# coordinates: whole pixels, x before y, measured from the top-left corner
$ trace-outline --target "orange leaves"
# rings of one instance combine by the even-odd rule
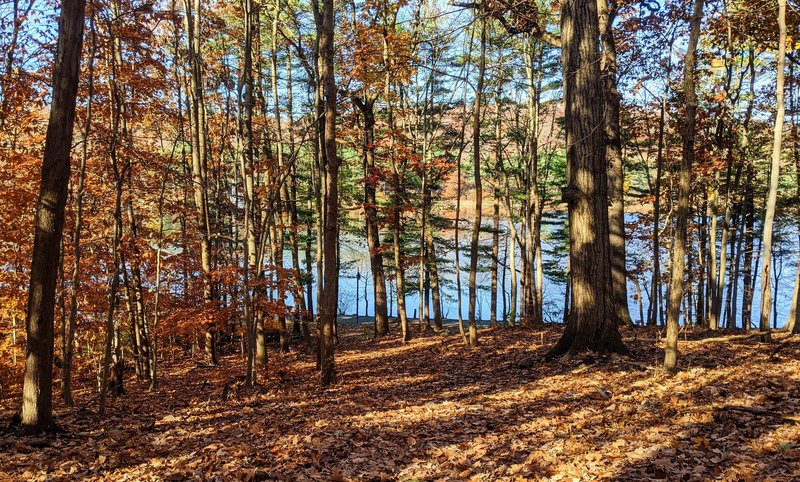
[[[169,312],[163,319],[163,333],[173,335],[185,335],[194,334],[203,331],[223,327],[237,316],[235,309],[231,307],[218,307],[211,304],[196,306],[174,309]]]
[[[406,83],[415,72],[413,65],[415,58],[411,32],[399,29],[395,26],[398,10],[405,4],[405,0],[369,0],[361,4],[354,22],[343,22],[344,31],[340,43],[340,50],[338,54],[342,59],[339,64],[343,67],[345,77],[357,82],[368,92],[382,92],[386,75],[390,75],[393,81],[402,84]]]
[[[7,432],[0,435],[0,466],[8,478],[84,479],[98,473],[111,480],[189,479],[436,480],[515,481],[664,480],[786,480],[798,477],[800,426],[762,420],[749,413],[731,412],[714,416],[687,410],[716,402],[744,404],[757,400],[787,414],[800,411],[794,381],[800,355],[797,343],[782,351],[780,364],[769,361],[768,350],[754,340],[715,346],[685,342],[686,359],[693,367],[668,378],[645,363],[618,358],[602,359],[593,364],[543,362],[538,336],[522,328],[484,330],[480,350],[464,350],[458,336],[421,335],[404,344],[397,335],[377,341],[362,339],[358,327],[341,324],[338,366],[341,382],[334,390],[318,391],[313,358],[298,351],[273,357],[260,377],[261,385],[248,390],[238,378],[243,361],[239,354],[223,357],[219,368],[198,367],[193,359],[180,359],[163,367],[165,376],[157,391],[149,391],[146,383],[129,382],[127,395],[113,400],[108,418],[87,417],[73,410],[63,411],[59,419],[68,436],[45,437],[35,443]],[[655,332],[637,329],[637,340],[630,345],[641,360],[653,360],[660,351],[647,341]],[[559,328],[551,325],[542,332],[548,346],[557,339]],[[599,386],[609,397],[597,396]]]

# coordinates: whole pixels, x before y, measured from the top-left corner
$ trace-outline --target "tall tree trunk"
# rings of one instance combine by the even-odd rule
[[[88,86],[86,116],[82,136],[81,156],[76,193],[75,220],[75,225],[73,237],[73,269],[71,279],[70,309],[67,329],[63,365],[61,392],[65,405],[73,405],[71,378],[74,354],[74,344],[78,303],[77,295],[80,287],[81,234],[83,221],[83,201],[85,185],[86,167],[88,156],[88,143],[91,130],[94,90],[94,64],[97,47],[94,13],[90,18],[91,49],[89,54],[87,71],[88,75]]]
[[[599,26],[601,37],[601,75],[603,84],[605,105],[604,122],[606,157],[608,166],[609,214],[609,238],[611,250],[611,266],[613,289],[613,302],[619,321],[624,325],[632,325],[628,304],[625,235],[624,185],[624,173],[620,121],[620,106],[622,97],[617,88],[617,56],[613,22],[617,13],[617,2],[610,3],[606,0],[598,0]]]
[[[366,220],[367,241],[368,245],[375,303],[374,330],[377,337],[384,336],[389,333],[389,326],[387,308],[387,294],[383,263],[377,214],[376,187],[377,181],[375,167],[375,125],[374,106],[375,98],[361,100],[355,97],[354,101],[361,111],[364,119],[363,133],[364,137],[362,149],[364,161],[364,208]]]
[[[469,297],[469,309],[468,313],[469,327],[469,343],[472,347],[479,345],[476,319],[477,289],[477,275],[479,255],[479,244],[482,214],[482,204],[483,192],[481,178],[481,155],[480,151],[481,145],[481,117],[483,86],[484,82],[487,35],[486,28],[486,20],[483,16],[481,20],[480,47],[480,53],[475,95],[473,106],[473,120],[472,140],[475,190],[474,196],[475,200],[475,218],[472,231],[470,250]]]
[[[273,215],[275,220],[274,225],[275,234],[274,245],[274,256],[277,269],[275,273],[279,300],[284,300],[285,273],[283,259],[283,254],[285,246],[285,226],[291,224],[290,213],[288,205],[290,199],[289,192],[289,184],[284,180],[280,180],[279,190],[277,194],[278,202],[278,208]],[[275,0],[272,27],[271,78],[274,113],[277,137],[278,178],[285,177],[286,166],[284,148],[284,140],[278,90],[278,75],[277,71],[278,59],[278,26],[280,19],[280,10],[281,4],[280,0]],[[281,353],[289,353],[289,339],[285,312],[281,310],[276,317],[279,332]]]
[[[459,149],[456,164],[456,209],[454,227],[454,247],[456,290],[457,315],[459,331],[463,342],[468,345],[468,340],[463,321],[462,306],[462,289],[460,259],[460,238],[462,183],[462,159],[466,144],[465,134],[468,120],[467,113],[467,92],[468,84],[465,81],[462,105],[462,114],[463,122],[461,127]]]
[[[493,328],[497,323],[498,279],[499,234],[500,230],[499,203],[499,194],[496,188],[493,191],[492,242],[492,251],[490,268],[491,274],[490,317],[490,324]],[[494,154],[495,172],[501,172],[503,160],[502,155],[502,144],[501,140],[502,130],[502,111],[501,107],[502,97],[502,89],[503,79],[501,74],[497,79],[497,89],[495,103],[496,112],[495,125],[495,144]],[[503,62],[502,50],[499,60],[501,66]]]
[[[596,127],[603,123],[603,108],[598,46],[599,33],[597,3],[593,0],[565,0],[562,4],[561,31],[564,86],[567,163],[567,185],[562,191],[563,198],[568,204],[569,219],[571,299],[568,320],[561,338],[548,354],[550,358],[561,355],[570,356],[587,349],[602,352],[627,353],[618,330],[620,322],[614,309],[610,260],[608,205],[608,177],[604,145],[603,132]]]
[[[430,203],[430,190],[427,183],[427,169],[425,165],[425,154],[423,153],[422,158],[423,162],[422,167],[423,171],[422,176],[422,204],[420,212],[421,221],[420,226],[419,251],[420,255],[419,264],[419,278],[418,282],[419,300],[419,312],[418,327],[420,332],[429,328],[429,319],[426,319],[427,306],[425,297],[426,277],[426,251],[427,245],[426,241],[427,219],[427,208]]]
[[[499,193],[495,186],[493,190],[492,235],[492,251],[490,263],[491,281],[490,306],[490,326],[495,327],[497,323],[498,281],[499,246],[500,236]],[[504,79],[503,74],[503,50],[500,48],[498,58],[499,71],[496,79],[495,106],[495,142],[493,155],[494,159],[494,171],[498,173],[503,171],[502,140],[502,100]],[[505,291],[503,291],[503,298],[505,301]]]
[[[389,14],[385,12],[383,20],[383,61],[386,69],[384,81],[384,97],[386,104],[386,113],[389,132],[389,153],[392,169],[392,201],[393,205],[392,220],[393,249],[395,269],[395,277],[397,301],[397,311],[400,322],[403,341],[410,341],[411,335],[407,315],[405,301],[405,287],[403,257],[400,233],[402,232],[402,178],[395,148],[396,126],[394,116],[392,93],[392,60],[389,53],[388,35],[390,30],[395,28],[396,15],[389,21]]]
[[[784,97],[784,79],[786,44],[786,0],[778,0],[779,47],[777,61],[776,95],[777,109],[773,133],[773,140],[770,179],[763,230],[763,245],[761,277],[761,303],[759,329],[763,331],[769,331],[770,327],[769,320],[772,308],[771,273],[773,234],[773,227],[776,207],[782,144],[782,134],[785,114]],[[761,338],[765,341],[770,341],[771,336],[767,334]]]
[[[794,74],[794,66],[792,62],[789,63],[789,93],[790,105],[789,107],[791,119],[792,154],[795,166],[796,174],[796,196],[800,199],[800,139],[798,139],[798,131],[796,115],[796,101],[795,96],[797,85],[797,80]],[[787,319],[786,326],[788,331],[793,334],[800,334],[800,262],[798,265],[789,315]],[[800,240],[800,224],[798,224],[798,237]]]
[[[321,82],[324,92],[324,145],[326,172],[325,208],[326,212],[324,230],[324,261],[323,297],[319,302],[321,331],[319,343],[321,371],[321,385],[325,387],[337,382],[334,362],[335,334],[338,295],[336,279],[338,275],[336,262],[338,234],[338,183],[339,163],[336,150],[336,85],[334,75],[334,32],[335,18],[333,0],[323,0],[322,20],[320,32],[320,44]]]
[[[684,282],[685,250],[689,212],[689,201],[691,182],[691,170],[694,159],[694,144],[697,101],[695,86],[696,53],[702,19],[704,0],[694,0],[690,34],[684,62],[684,94],[686,105],[686,118],[684,127],[682,159],[679,180],[678,204],[675,217],[675,239],[673,245],[667,315],[667,334],[664,366],[665,370],[675,370],[677,366],[677,340],[679,328],[680,305],[684,294]]]
[[[106,400],[112,368],[114,369],[114,385],[115,393],[122,393],[122,376],[119,337],[119,330],[114,318],[117,303],[120,274],[124,267],[121,262],[120,243],[122,232],[122,185],[125,172],[119,168],[117,150],[121,109],[120,91],[116,88],[116,78],[112,79],[112,96],[114,100],[112,115],[112,133],[109,150],[115,185],[115,205],[113,219],[113,232],[111,242],[111,249],[112,267],[109,274],[111,278],[106,319],[106,335],[102,367],[99,407],[98,411],[100,415],[104,414],[106,406]],[[112,72],[112,77],[117,76]]]
[[[538,170],[539,103],[541,88],[542,47],[537,39],[531,38],[524,44],[527,52],[525,67],[528,91],[527,116],[528,157],[525,172],[525,203],[523,220],[524,240],[522,258],[523,269],[522,284],[522,310],[523,322],[529,323],[534,327],[542,324],[541,285],[543,278],[540,247],[542,200],[539,189]]]
[[[35,212],[35,229],[26,317],[26,358],[21,417],[23,425],[35,430],[45,430],[53,427],[52,408],[52,367],[54,344],[54,317],[57,265],[59,261],[70,167],[69,159],[71,147],[83,36],[85,0],[63,0],[60,18],[53,81],[52,97],[43,158],[40,189]]]
[[[256,31],[254,13],[255,6],[252,0],[242,0],[243,14],[244,43],[240,90],[238,98],[240,116],[238,124],[239,133],[240,161],[239,167],[242,184],[244,207],[242,229],[243,241],[243,313],[246,335],[246,373],[245,382],[249,387],[257,382],[256,365],[264,365],[268,362],[263,340],[263,327],[255,303],[257,296],[250,286],[250,277],[258,277],[258,267],[255,228],[255,182],[253,174],[254,162],[253,118],[254,104],[253,53],[253,38]]]
[[[662,302],[661,295],[661,269],[660,265],[661,255],[660,241],[661,193],[662,174],[666,110],[669,90],[666,87],[661,100],[658,129],[658,141],[656,161],[656,172],[653,209],[653,271],[652,275],[649,314],[647,323],[649,327],[660,325],[660,316]],[[666,77],[668,86],[671,72],[671,60],[667,65]]]
[[[202,56],[201,50],[202,30],[201,0],[184,0],[184,21],[187,38],[187,53],[189,57],[190,74],[189,101],[189,118],[191,142],[191,159],[192,183],[197,221],[197,230],[200,240],[200,250],[203,288],[203,302],[208,309],[213,309],[213,288],[211,276],[211,228],[207,198],[206,164],[207,160],[205,107],[203,91]],[[206,343],[205,350],[207,361],[212,364],[217,364],[214,330],[209,330],[205,336]]]
[[[753,181],[755,174],[752,164],[748,163],[747,170],[747,180],[744,187],[744,239],[743,284],[742,319],[743,330],[749,330],[752,322],[752,305],[754,293],[754,278],[753,273],[755,218]]]
[[[287,44],[286,51],[286,77],[287,83],[286,92],[287,130],[290,154],[292,161],[290,179],[290,197],[289,204],[291,228],[290,233],[290,241],[294,276],[297,281],[297,285],[295,293],[295,313],[293,327],[293,332],[297,332],[298,328],[303,337],[305,346],[310,348],[311,340],[304,335],[309,334],[306,315],[307,311],[307,303],[303,281],[305,276],[301,269],[300,258],[300,248],[298,234],[300,227],[298,212],[297,179],[297,165],[298,153],[294,131],[293,87],[292,72],[292,61],[291,48]]]

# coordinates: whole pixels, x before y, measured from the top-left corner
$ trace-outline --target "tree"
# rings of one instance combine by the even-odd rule
[[[52,406],[52,370],[54,342],[54,313],[56,276],[61,250],[74,120],[80,61],[83,39],[85,2],[81,0],[63,0],[60,17],[50,110],[41,175],[41,183],[35,217],[35,230],[26,320],[26,359],[21,418],[23,425],[35,430],[45,430],[53,427]]]
[[[787,30],[786,25],[786,0],[778,0],[778,6],[779,44],[777,60],[776,95],[777,106],[773,134],[769,188],[767,199],[764,223],[761,280],[761,303],[759,327],[760,331],[770,331],[770,316],[772,307],[771,272],[773,233],[773,229],[779,183],[782,137],[785,113],[784,88],[786,45]],[[770,340],[771,335],[767,334],[762,338],[766,341]]]
[[[625,237],[624,179],[620,118],[620,106],[622,97],[617,88],[617,58],[614,23],[617,14],[618,2],[609,2],[605,0],[598,0],[599,25],[602,45],[601,64],[601,75],[605,100],[604,113],[605,146],[608,165],[609,215],[609,229],[611,253],[611,263],[613,290],[613,302],[620,322],[626,325],[632,324],[628,306]]]
[[[253,54],[253,34],[255,30],[254,19],[254,2],[250,0],[242,0],[245,40],[243,52],[242,73],[243,94],[240,98],[239,136],[242,152],[240,156],[240,168],[243,187],[244,201],[243,223],[244,227],[243,253],[243,315],[245,320],[247,353],[246,362],[246,384],[255,385],[257,373],[254,365],[266,363],[266,352],[263,345],[263,328],[255,325],[261,321],[256,314],[253,292],[249,285],[251,276],[256,277],[258,271],[255,232],[253,159],[253,68],[252,64]]]
[[[695,154],[694,148],[697,108],[697,100],[695,88],[696,53],[703,13],[704,0],[695,0],[691,20],[690,34],[684,61],[684,74],[683,87],[686,106],[686,114],[683,129],[683,147],[678,186],[678,199],[675,217],[675,236],[672,254],[667,313],[667,335],[664,365],[665,370],[674,370],[677,365],[677,342],[681,304],[684,294],[684,271],[686,251],[687,226],[689,219],[689,201],[692,166]]]
[[[323,296],[319,303],[321,324],[319,344],[321,379],[321,384],[324,388],[336,382],[336,374],[334,362],[335,338],[334,332],[337,313],[337,303],[338,297],[336,280],[338,276],[336,261],[338,238],[338,184],[339,164],[336,148],[336,84],[334,76],[334,32],[335,18],[333,0],[323,0],[322,21],[318,27],[320,38],[319,44],[321,68],[321,80],[324,96],[324,157],[326,172],[324,240],[324,259]]]
[[[562,196],[568,207],[571,289],[571,301],[567,323],[561,338],[549,353],[547,357],[570,356],[587,349],[600,352],[627,353],[617,327],[621,323],[614,308],[610,264],[608,205],[608,181],[603,134],[603,109],[598,46],[599,33],[597,3],[589,0],[564,0],[561,11],[561,34],[564,90],[567,166],[567,186],[562,189]]]
[[[83,202],[85,186],[86,166],[88,155],[88,137],[91,129],[94,85],[94,65],[97,46],[97,35],[95,29],[95,17],[93,13],[90,19],[91,47],[88,62],[88,87],[86,115],[82,135],[81,157],[76,191],[75,223],[73,237],[73,258],[72,286],[70,304],[69,318],[62,336],[64,340],[62,348],[64,363],[62,378],[61,393],[65,404],[73,405],[72,390],[72,372],[74,353],[74,343],[78,303],[77,298],[80,283],[81,235],[83,212]]]
[[[475,218],[472,231],[470,250],[469,295],[468,315],[469,325],[469,345],[474,347],[479,344],[476,320],[477,274],[479,251],[479,243],[482,214],[482,203],[483,193],[481,181],[481,119],[482,99],[485,73],[487,36],[486,27],[486,18],[481,16],[480,39],[480,49],[478,65],[478,70],[473,107],[473,118],[472,141],[475,189]]]
[[[207,128],[206,109],[203,88],[203,66],[201,49],[203,37],[202,28],[201,1],[197,0],[184,0],[184,24],[186,32],[187,52],[190,67],[189,82],[189,101],[188,106],[191,153],[192,158],[191,163],[192,183],[197,221],[196,225],[200,240],[200,248],[203,290],[203,302],[207,309],[213,309],[214,297],[211,270],[211,240],[212,232],[207,189],[208,185],[207,164]],[[205,351],[209,363],[218,364],[214,330],[208,330],[205,336]]]

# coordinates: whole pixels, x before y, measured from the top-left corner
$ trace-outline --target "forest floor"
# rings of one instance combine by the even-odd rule
[[[656,330],[626,330],[625,336],[634,358],[589,357],[564,363],[543,361],[545,351],[558,339],[560,325],[537,330],[503,327],[481,331],[481,347],[466,349],[457,335],[426,334],[404,345],[397,335],[377,341],[369,340],[360,327],[344,328],[337,354],[338,385],[328,390],[319,389],[312,356],[297,351],[284,356],[272,353],[258,388],[242,386],[243,361],[237,354],[223,358],[219,368],[205,368],[185,359],[165,364],[163,384],[151,393],[146,382],[129,381],[126,395],[112,399],[105,419],[83,409],[56,407],[62,433],[24,438],[13,432],[0,432],[0,480],[443,480],[728,480],[777,481],[800,480],[800,424],[790,417],[800,413],[800,341],[777,334],[774,345],[760,344],[757,338],[710,342],[691,340],[718,334],[691,334],[680,343],[682,371],[672,376],[655,369],[664,352],[658,346]],[[79,405],[93,397],[88,391],[77,393]],[[10,417],[10,407],[0,415]]]

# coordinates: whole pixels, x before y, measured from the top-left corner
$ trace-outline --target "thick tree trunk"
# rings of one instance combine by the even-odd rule
[[[57,265],[59,261],[70,167],[69,159],[72,139],[81,52],[82,48],[85,4],[84,0],[64,0],[62,4],[53,78],[52,98],[43,158],[40,189],[35,212],[35,230],[26,318],[26,358],[21,417],[23,425],[35,430],[45,430],[53,427],[52,408],[52,367],[54,343],[54,314]]]
[[[704,0],[695,0],[693,10],[690,34],[684,62],[684,95],[686,103],[686,118],[684,127],[682,160],[679,181],[678,203],[675,218],[675,237],[672,254],[667,315],[667,331],[664,369],[675,370],[677,366],[677,340],[679,328],[680,307],[684,292],[684,282],[685,250],[689,212],[689,199],[691,183],[691,169],[694,159],[694,144],[697,101],[695,86],[696,53],[702,19]]]
[[[618,318],[623,325],[632,325],[628,304],[625,235],[624,189],[624,173],[620,121],[620,106],[622,97],[617,88],[617,56],[613,22],[617,13],[617,2],[610,3],[606,0],[598,0],[599,26],[601,37],[601,76],[603,84],[605,105],[604,122],[606,157],[608,166],[609,214],[609,238],[611,250],[611,265],[613,289],[613,302]]]
[[[326,172],[325,208],[326,212],[324,230],[324,261],[323,296],[319,303],[321,329],[319,342],[321,381],[323,388],[336,383],[336,374],[334,362],[335,334],[338,295],[336,279],[338,275],[336,262],[338,234],[338,183],[339,163],[336,150],[336,87],[334,75],[334,32],[335,18],[333,0],[323,0],[322,21],[320,32],[320,44],[321,82],[324,92],[324,145]]]
[[[570,262],[571,300],[567,324],[560,340],[547,356],[570,356],[587,349],[602,352],[627,353],[618,330],[620,322],[614,309],[609,239],[607,168],[602,130],[597,127],[603,124],[603,108],[598,46],[599,34],[597,4],[592,0],[565,0],[562,4],[561,32],[564,81],[566,139],[568,171],[567,185],[561,192],[568,205],[570,238]]]

